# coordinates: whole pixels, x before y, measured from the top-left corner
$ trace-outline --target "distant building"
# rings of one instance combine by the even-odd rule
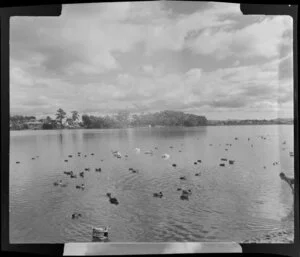
[[[32,129],[34,130],[38,129],[42,129],[42,127],[43,123],[39,121],[30,121],[25,124],[28,126],[28,129]]]

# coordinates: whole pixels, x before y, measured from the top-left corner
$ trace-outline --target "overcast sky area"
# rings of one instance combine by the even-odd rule
[[[59,107],[68,112],[76,110],[81,114],[106,115],[123,108],[134,113],[174,110],[203,115],[210,119],[265,119],[293,117],[293,85],[292,18],[288,16],[242,16],[239,4],[204,2],[121,2],[63,5],[61,17],[12,17],[10,25],[10,106],[11,114],[52,116]]]

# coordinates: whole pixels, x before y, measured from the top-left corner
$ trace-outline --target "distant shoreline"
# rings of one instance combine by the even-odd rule
[[[35,130],[41,131],[39,130],[53,130],[51,131],[58,130],[85,130],[100,129],[104,130],[109,129],[119,129],[138,128],[189,128],[204,127],[208,127],[227,126],[251,126],[278,125],[295,125],[292,123],[260,123],[262,124],[256,123],[258,124],[210,124],[198,126],[150,126],[152,127],[144,126],[127,127],[121,128],[83,128],[85,127],[77,128],[72,128],[52,129],[10,129],[10,131],[14,131]]]

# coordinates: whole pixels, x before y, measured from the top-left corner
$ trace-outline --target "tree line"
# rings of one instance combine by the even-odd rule
[[[57,110],[54,120],[49,115],[44,119],[40,119],[37,121],[42,122],[42,129],[59,129],[67,127],[72,129],[72,125],[76,124],[76,128],[121,128],[132,127],[155,126],[202,126],[207,124],[207,120],[205,116],[200,116],[192,114],[188,114],[178,111],[160,111],[162,112],[135,114],[131,115],[129,111],[123,110],[114,115],[98,116],[83,114],[80,122],[79,117],[79,113],[76,111],[72,111],[70,117],[68,117],[65,111],[61,108]],[[33,116],[27,116],[15,115],[10,117],[10,129],[28,129],[28,122],[37,119]]]

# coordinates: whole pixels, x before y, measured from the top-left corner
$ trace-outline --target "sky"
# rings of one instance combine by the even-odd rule
[[[260,119],[293,118],[293,56],[292,47],[293,19],[289,16],[242,15],[239,4],[229,3],[205,2],[157,1],[153,2],[117,2],[63,5],[61,17],[12,17],[10,21],[10,110],[11,114],[43,116],[53,116],[59,107],[69,113],[75,109],[81,114],[101,115],[112,114],[121,109],[134,113],[143,113],[170,110],[181,111],[205,116],[209,119]]]

